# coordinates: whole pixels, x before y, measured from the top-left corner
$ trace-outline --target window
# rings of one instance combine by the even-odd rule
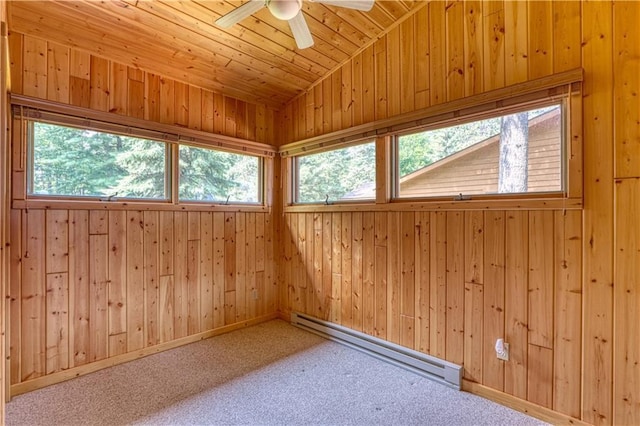
[[[182,145],[179,149],[179,195],[180,201],[205,201],[239,203],[260,203],[261,173],[261,163],[259,157],[224,152]]]
[[[375,199],[375,142],[370,142],[362,144],[320,153],[295,157],[294,202],[299,203],[331,203],[347,201]]]
[[[26,184],[23,194],[34,200],[72,199],[78,201],[126,201],[176,203],[240,204],[261,205],[263,201],[265,156],[269,155],[268,146],[248,141],[244,142],[211,138],[199,131],[175,134],[163,131],[106,122],[50,112],[14,109],[15,116],[22,118],[26,139],[27,178],[22,174],[14,176]],[[207,148],[210,143],[216,143],[216,148]],[[20,201],[21,191],[15,191]]]
[[[400,198],[454,196],[465,197],[486,194],[559,192],[564,190],[563,145],[563,105],[556,103],[492,118],[474,121],[463,124],[399,136],[397,144],[397,169],[396,196]]]
[[[162,142],[131,137],[28,120],[30,163],[30,176],[28,190],[29,195],[77,197],[109,197],[143,199],[168,199],[168,145]]]

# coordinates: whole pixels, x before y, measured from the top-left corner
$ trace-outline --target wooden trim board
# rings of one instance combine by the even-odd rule
[[[63,371],[11,386],[11,396],[15,396],[88,374],[110,367],[168,350],[223,334],[243,328],[255,325],[275,319],[280,316],[276,313],[272,313],[250,320],[241,322],[185,337],[151,347],[131,352]]]
[[[580,420],[560,413],[538,405],[496,390],[480,384],[463,379],[462,390],[482,397],[536,418],[553,424],[586,425],[590,424]]]

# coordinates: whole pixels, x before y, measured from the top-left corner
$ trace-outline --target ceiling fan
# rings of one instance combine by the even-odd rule
[[[314,43],[312,36],[302,12],[302,0],[250,0],[216,20],[215,23],[222,28],[228,28],[258,11],[263,7],[267,7],[273,16],[278,19],[287,21],[291,29],[294,38],[299,49],[311,47]],[[369,11],[373,7],[375,0],[309,0],[319,3],[359,10],[364,11]]]

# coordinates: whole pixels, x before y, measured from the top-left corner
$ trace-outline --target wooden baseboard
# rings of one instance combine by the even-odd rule
[[[466,391],[493,401],[510,408],[555,425],[588,425],[590,424],[569,416],[521,399],[474,382],[463,379],[463,383],[462,390]]]
[[[274,313],[200,333],[185,337],[151,347],[116,356],[84,365],[65,370],[17,384],[10,386],[10,397],[15,396],[81,376],[120,364],[195,342],[268,321],[279,318],[279,313]]]
[[[281,312],[283,311],[278,312],[277,317],[278,315],[278,318],[287,322],[291,322],[291,315],[290,317],[291,312],[287,310],[288,311]]]

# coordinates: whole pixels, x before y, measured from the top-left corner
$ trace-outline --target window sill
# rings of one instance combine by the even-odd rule
[[[33,209],[88,210],[120,210],[143,211],[200,211],[223,212],[271,212],[270,206],[260,205],[233,205],[198,203],[173,203],[160,201],[156,202],[126,200],[128,201],[70,200],[72,199],[39,199],[17,200],[13,200],[12,209]]]
[[[295,205],[285,206],[284,213],[323,212],[364,211],[445,211],[468,210],[582,210],[584,201],[580,198],[565,198],[560,196],[532,197],[521,196],[517,198],[501,198],[461,200],[442,199],[432,200],[404,199],[378,204],[371,203],[361,204],[339,204],[325,205],[321,204],[311,205]]]

